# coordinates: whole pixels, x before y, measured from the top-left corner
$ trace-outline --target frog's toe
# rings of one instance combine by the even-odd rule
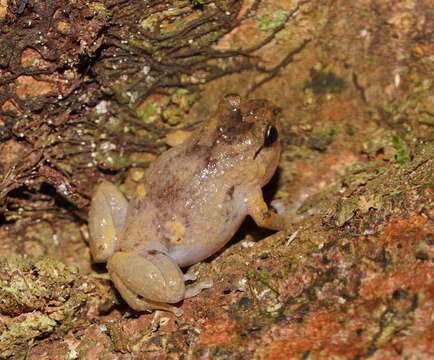
[[[187,273],[185,274],[184,275],[184,281],[193,281],[197,280],[197,275],[193,273]]]
[[[185,293],[184,277],[178,266],[166,255],[159,253],[142,256],[128,252],[117,252],[108,260],[107,267],[110,273],[112,279],[116,287],[124,298],[129,303],[128,299],[124,295],[126,288],[128,291],[127,297],[134,296],[138,298],[142,298],[146,301],[169,303],[176,303],[184,299]]]
[[[209,279],[205,280],[204,280],[197,283],[192,286],[187,287],[186,289],[184,298],[190,298],[195,296],[199,294],[202,290],[210,288],[213,286],[213,280]]]

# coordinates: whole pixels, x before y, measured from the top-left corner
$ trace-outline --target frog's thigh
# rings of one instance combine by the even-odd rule
[[[111,277],[117,288],[131,307],[138,310],[144,310],[137,308],[135,298],[142,299],[147,302],[170,303],[176,303],[184,299],[185,291],[184,278],[183,274],[177,265],[167,256],[161,253],[152,254],[148,254],[141,256],[131,252],[117,252],[107,261],[107,266]],[[124,288],[128,289],[129,293],[125,292]]]
[[[118,248],[118,241],[119,235],[126,220],[128,203],[124,196],[114,185],[106,181],[102,181],[96,188],[91,201],[91,205],[89,215],[89,228],[91,237],[90,242],[90,248],[94,262],[105,262]]]
[[[263,198],[262,190],[259,188],[251,193],[248,197],[246,201],[249,215],[252,217],[258,226],[274,230],[282,230],[286,228],[288,224],[288,220],[287,218],[272,211],[268,207]]]

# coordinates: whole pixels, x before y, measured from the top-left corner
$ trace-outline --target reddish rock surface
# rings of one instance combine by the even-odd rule
[[[244,1],[240,3],[206,2],[193,8],[192,2],[173,1],[172,7],[186,11],[179,22],[164,20],[174,15],[164,2],[150,2],[155,14],[145,13],[143,2],[65,2],[58,0],[45,5],[36,1],[0,1],[0,249],[0,358],[33,359],[434,359],[433,286],[434,260],[432,62],[432,16],[428,0],[350,1]],[[294,222],[286,231],[271,235],[248,220],[229,245],[213,257],[187,270],[214,281],[214,287],[180,304],[185,315],[178,318],[166,312],[135,313],[117,295],[102,266],[92,265],[87,243],[87,208],[92,188],[102,176],[119,184],[130,195],[145,166],[166,147],[162,139],[169,131],[183,129],[207,117],[223,94],[231,92],[253,97],[266,97],[282,108],[283,150],[279,171],[264,192],[275,208],[290,215]],[[213,55],[197,68],[176,61],[198,59],[188,51],[208,39],[178,27],[209,12],[214,14],[207,23],[227,30],[207,54]],[[149,42],[142,41],[134,25],[149,33]],[[206,20],[197,29],[206,33]],[[189,47],[182,43],[192,37]],[[160,20],[159,31],[152,27]],[[162,92],[155,79],[165,86]]]

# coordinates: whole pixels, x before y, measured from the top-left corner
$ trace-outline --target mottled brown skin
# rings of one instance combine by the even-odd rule
[[[208,121],[201,124],[184,142],[161,155],[147,170],[143,183],[138,186],[137,195],[129,204],[112,184],[104,182],[98,186],[92,200],[90,216],[91,249],[95,262],[108,262],[108,269],[115,285],[128,304],[136,310],[165,309],[180,314],[180,310],[168,304],[196,295],[201,289],[212,286],[210,282],[203,282],[192,288],[185,289],[183,275],[179,268],[199,262],[217,251],[228,242],[247,215],[251,215],[259,226],[277,230],[285,227],[285,219],[269,210],[263,199],[261,189],[269,180],[277,168],[280,154],[280,128],[275,107],[265,100],[242,100],[236,95],[228,95],[221,101],[216,112]]]

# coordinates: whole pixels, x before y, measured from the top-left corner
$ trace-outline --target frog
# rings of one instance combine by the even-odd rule
[[[284,230],[288,222],[286,218],[270,209],[264,199],[262,189],[270,180],[278,167],[282,144],[281,138],[280,109],[266,99],[245,99],[234,93],[223,97],[218,104],[217,109],[207,120],[202,122],[177,145],[164,152],[151,163],[129,201],[115,185],[105,180],[97,185],[92,196],[89,215],[90,249],[93,261],[97,263],[105,263],[110,277],[121,296],[132,309],[138,311],[167,310],[179,317],[183,312],[177,305],[183,300],[197,295],[205,289],[212,287],[212,280],[205,280],[186,286],[186,282],[197,280],[195,275],[184,274],[181,269],[206,259],[224,247],[233,236],[248,215],[261,227],[276,230]]]

